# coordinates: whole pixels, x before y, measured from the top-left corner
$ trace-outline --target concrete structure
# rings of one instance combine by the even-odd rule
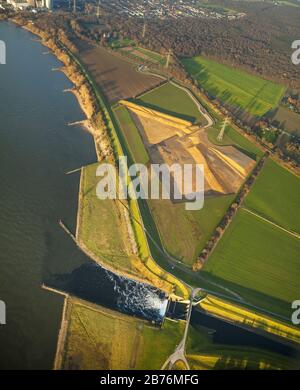
[[[15,9],[23,9],[27,8],[30,4],[25,0],[7,0],[7,3],[12,5]]]
[[[44,0],[44,7],[50,9],[52,9],[53,5],[53,1],[51,0]]]

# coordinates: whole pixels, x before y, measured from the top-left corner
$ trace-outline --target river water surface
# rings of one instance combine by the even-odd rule
[[[61,317],[63,298],[40,288],[42,283],[68,291],[97,303],[151,320],[159,320],[165,309],[166,303],[164,295],[156,289],[115,276],[87,259],[76,247],[57,222],[61,219],[75,232],[79,175],[65,175],[65,172],[96,161],[93,138],[80,127],[68,126],[66,123],[83,119],[83,115],[74,96],[62,91],[72,86],[63,73],[51,71],[60,64],[29,32],[5,22],[0,22],[0,39],[5,41],[7,49],[7,65],[0,65],[0,299],[7,304],[7,325],[0,325],[0,369],[47,369],[52,368]]]
[[[0,22],[0,39],[7,43],[7,65],[0,65],[0,299],[7,304],[7,325],[0,325],[0,369],[52,369],[61,317],[63,302],[62,297],[41,288],[42,283],[71,293],[84,299],[133,315],[150,320],[160,321],[166,309],[167,302],[163,293],[155,288],[114,275],[93,262],[80,252],[58,223],[61,218],[74,233],[76,220],[79,174],[65,175],[66,172],[96,161],[93,139],[84,129],[66,123],[83,119],[83,115],[74,96],[62,91],[72,86],[63,73],[51,70],[61,65],[29,32],[5,22]],[[209,318],[193,311],[192,323],[217,330],[214,338],[217,343],[246,345],[270,350],[290,356],[294,354],[290,349]],[[178,315],[181,319],[185,312],[184,307]]]

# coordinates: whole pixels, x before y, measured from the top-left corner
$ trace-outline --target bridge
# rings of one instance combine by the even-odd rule
[[[186,366],[187,369],[190,369],[185,353],[186,347],[186,341],[188,333],[190,322],[192,311],[194,298],[196,294],[200,291],[201,291],[201,288],[194,288],[196,289],[192,289],[190,297],[188,311],[187,315],[185,328],[183,337],[179,344],[177,346],[175,350],[172,355],[169,356],[166,361],[163,365],[161,369],[161,370],[165,370],[172,369],[172,368],[177,361],[183,361]]]

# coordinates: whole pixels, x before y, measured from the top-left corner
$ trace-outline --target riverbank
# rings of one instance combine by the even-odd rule
[[[87,119],[82,123],[89,132],[93,135],[97,153],[98,161],[104,160],[111,163],[116,164],[115,158],[118,154],[112,144],[111,137],[113,137],[107,124],[107,113],[103,112],[101,109],[97,94],[94,93],[90,81],[80,67],[73,57],[74,55],[70,49],[76,52],[76,48],[63,37],[69,47],[65,47],[61,42],[56,42],[47,32],[39,30],[34,24],[30,23],[24,25],[14,18],[13,22],[41,38],[41,43],[50,49],[53,53],[64,65],[61,69],[54,69],[62,71],[68,77],[75,87],[69,90],[75,95]],[[84,252],[95,261],[100,264],[106,269],[108,269],[119,275],[133,279],[142,282],[149,283],[162,289],[168,294],[175,293],[174,285],[177,285],[175,294],[184,297],[188,296],[188,290],[182,283],[173,276],[168,274],[158,266],[150,256],[139,261],[136,268],[137,272],[133,273],[110,266],[102,257],[97,256],[87,248]],[[141,276],[139,272],[140,267],[144,267],[145,271]],[[82,249],[86,244],[81,242],[78,246]],[[82,206],[79,204],[78,210],[79,214]],[[82,197],[81,191],[79,197],[79,202]],[[80,213],[77,220],[80,221]],[[134,223],[131,218],[130,224]]]
[[[165,359],[175,348],[182,336],[184,328],[184,322],[165,319],[161,328],[152,325],[148,322],[95,305],[87,304],[83,301],[71,297],[68,301],[69,308],[67,310],[70,314],[65,345],[65,350],[61,362],[61,369],[93,369],[97,370],[132,369],[160,369]]]
[[[204,312],[217,317],[234,324],[253,330],[259,334],[270,334],[270,337],[275,336],[275,338],[282,342],[293,345],[295,343],[294,347],[300,348],[300,330],[278,319],[260,313],[256,313],[253,309],[251,311],[243,307],[220,298],[217,298],[213,296],[207,295],[198,305]],[[280,340],[281,337],[284,340]]]

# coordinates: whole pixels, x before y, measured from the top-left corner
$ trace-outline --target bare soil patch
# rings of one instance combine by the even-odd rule
[[[102,47],[78,43],[77,46],[79,50],[80,56],[83,62],[93,77],[95,81],[101,88],[107,99],[112,103],[113,103],[121,99],[133,98],[150,89],[153,88],[161,83],[161,79],[155,76],[143,74],[134,69],[132,64],[120,58],[116,55],[111,53]]]

